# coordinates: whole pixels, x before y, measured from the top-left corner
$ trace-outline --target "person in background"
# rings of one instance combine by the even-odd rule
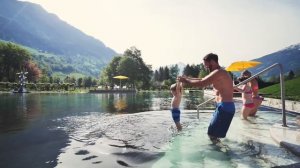
[[[264,99],[262,96],[260,96],[258,92],[259,92],[259,88],[257,80],[255,78],[251,80],[252,95],[254,106],[249,113],[249,116],[255,116],[257,112],[257,111],[261,104]],[[246,70],[242,72],[242,77],[249,78],[251,77],[251,72],[247,70]]]
[[[252,93],[253,93],[251,85],[251,81],[248,82],[239,86],[234,86],[234,89],[242,93],[242,98],[243,104],[241,114],[241,118],[247,120],[248,115],[249,117],[250,112],[255,106],[253,102]],[[238,78],[238,81],[241,82],[249,78],[247,77],[242,76]]]

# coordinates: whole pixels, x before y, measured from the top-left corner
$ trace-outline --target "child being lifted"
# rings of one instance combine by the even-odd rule
[[[181,100],[183,89],[182,83],[181,82],[177,82],[177,83],[171,85],[170,89],[173,96],[171,103],[171,107],[172,117],[174,121],[178,131],[181,131],[182,129],[182,127],[180,123],[180,110],[179,108]]]

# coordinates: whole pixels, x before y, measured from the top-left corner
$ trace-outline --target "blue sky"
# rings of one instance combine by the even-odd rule
[[[163,66],[180,62],[192,64],[196,64],[201,63],[202,57],[208,53],[212,52],[218,54],[221,66],[227,66],[234,61],[245,60],[251,60],[282,49],[290,45],[300,43],[300,2],[295,0],[179,0],[74,0],[29,0],[32,2],[40,4],[48,11],[57,15],[65,21],[86,33],[102,41],[107,46],[113,49],[119,53],[123,53],[128,47],[135,46],[141,50],[144,61],[154,67]]]

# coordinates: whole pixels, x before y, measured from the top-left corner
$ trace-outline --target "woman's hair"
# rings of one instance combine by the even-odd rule
[[[249,78],[249,77],[242,76],[238,78],[237,78],[239,82],[241,82]]]
[[[247,70],[244,71],[240,74],[243,76],[251,77],[251,72]]]

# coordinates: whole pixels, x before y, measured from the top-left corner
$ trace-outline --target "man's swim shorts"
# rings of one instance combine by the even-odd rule
[[[233,102],[221,102],[217,104],[217,107],[214,113],[209,126],[208,129],[208,135],[213,136],[219,138],[223,138],[225,137],[231,123],[233,117],[235,113],[235,106]]]

